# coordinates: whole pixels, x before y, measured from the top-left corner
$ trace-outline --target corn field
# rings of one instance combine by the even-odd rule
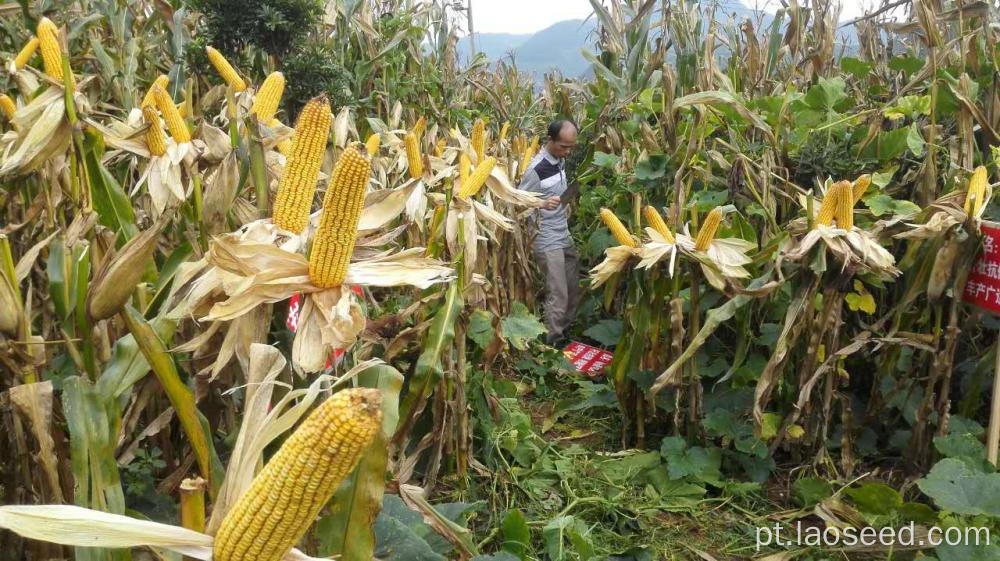
[[[761,543],[761,527],[832,529],[913,526],[924,539],[936,528],[1000,530],[1000,479],[990,427],[1000,321],[966,300],[994,289],[968,280],[973,273],[1000,278],[979,256],[992,252],[993,188],[1000,173],[1000,4],[968,0],[888,0],[851,22],[828,0],[783,0],[769,11],[735,17],[726,3],[673,0],[592,0],[586,76],[526,73],[509,57],[467,56],[468,3],[442,0],[46,0],[0,4],[0,424],[0,560],[429,561],[831,559],[1000,560],[997,543]],[[614,353],[602,376],[587,376],[541,339],[545,286],[534,262],[532,216],[545,202],[520,182],[557,117],[577,122],[580,143],[565,163],[579,194],[571,203],[570,228],[581,258],[583,300],[570,337]]]

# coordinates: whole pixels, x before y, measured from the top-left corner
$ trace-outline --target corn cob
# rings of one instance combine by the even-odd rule
[[[425,130],[426,126],[426,119],[424,116],[420,116],[412,129],[412,133],[419,139],[423,134]]]
[[[323,209],[318,230],[315,235],[309,258],[309,278],[314,285],[323,288],[339,287],[345,278],[355,244],[358,224],[360,218],[370,174],[370,161],[351,145],[342,154],[336,165],[324,198]]]
[[[435,156],[439,158],[443,156],[443,153],[447,143],[447,139],[441,138],[436,142],[435,147]]]
[[[59,30],[53,22],[47,17],[43,17],[39,22],[37,26],[36,34],[39,40],[39,44],[42,56],[45,73],[54,79],[60,82],[64,80],[63,74],[62,55],[59,37]],[[74,82],[72,75],[69,81]]]
[[[156,110],[152,105],[144,105],[142,109],[143,116],[148,125],[148,127],[145,133],[145,138],[149,151],[152,156],[163,156],[166,152],[166,141],[165,136],[160,124],[160,120]]]
[[[600,213],[600,217],[613,236],[618,241],[619,245],[634,248],[638,246],[635,240],[615,214],[610,210],[606,208],[601,208]]]
[[[988,180],[986,167],[980,166],[975,169],[969,181],[964,209],[967,216],[978,216],[984,202]]]
[[[423,164],[418,140],[416,134],[409,132],[404,136],[404,141],[407,158],[409,175],[411,179],[417,179],[421,177],[423,172]]]
[[[485,125],[482,119],[477,119],[474,124],[471,135],[471,146],[477,157],[477,161],[481,161],[485,156]]]
[[[648,224],[657,232],[669,243],[674,243],[675,240],[668,226],[656,208],[651,205],[647,205],[644,209],[644,215]]]
[[[370,157],[374,157],[377,153],[380,146],[381,138],[378,133],[374,133],[369,136],[365,143],[366,151]]]
[[[817,225],[832,226],[842,189],[842,185],[838,183],[830,187],[824,196],[819,208],[815,223]]]
[[[469,198],[475,196],[485,183],[496,164],[496,157],[489,157],[479,163],[466,182],[462,183],[459,196],[463,198]]]
[[[498,142],[502,144],[506,139],[508,135],[510,127],[510,123],[507,121],[505,121],[502,126],[501,129]]]
[[[276,146],[279,152],[287,157],[291,153],[292,145],[292,138],[286,138],[278,142]],[[268,126],[272,128],[276,127],[283,124],[277,118],[273,118],[268,122]]]
[[[208,45],[206,48],[208,58],[219,74],[228,85],[232,86],[236,92],[243,92],[246,88],[246,84],[235,69],[218,50]]]
[[[379,390],[368,388],[353,388],[340,391],[322,403],[282,445],[223,520],[215,537],[213,557],[216,561],[280,561],[299,541],[335,492],[343,479],[355,468],[381,427],[381,396]]]
[[[460,155],[459,162],[459,191],[461,192],[463,186],[468,183],[471,166],[471,161],[467,153],[463,151]]]
[[[851,230],[853,227],[853,211],[854,205],[852,185],[846,181],[842,183],[841,190],[836,202],[836,209],[834,217],[838,227],[845,230]]]
[[[169,94],[161,87],[155,83],[152,88],[155,103],[163,117],[171,136],[177,144],[191,141],[190,131]]]
[[[169,84],[169,79],[167,75],[161,74],[154,80],[154,82],[147,91],[140,105],[142,107],[154,103],[154,86],[157,85],[163,89],[166,90]]]
[[[864,174],[856,179],[853,184],[852,192],[853,196],[853,204],[857,204],[866,192],[871,183],[871,174]]]
[[[535,137],[524,151],[521,161],[519,164],[519,175],[523,175],[527,170],[528,166],[537,153],[539,142],[538,137]]]
[[[276,71],[268,75],[255,95],[251,109],[251,113],[255,114],[260,122],[269,122],[277,112],[285,85],[285,80],[282,73]]]
[[[306,227],[319,173],[321,167],[332,120],[332,115],[326,96],[321,95],[310,100],[302,110],[297,120],[290,153],[280,180],[274,205],[273,222],[279,227],[297,234],[302,232]]]
[[[708,214],[700,228],[696,238],[695,247],[696,251],[706,251],[714,239],[722,219],[723,213],[719,208],[715,208]]]
[[[17,109],[16,104],[12,98],[6,94],[0,94],[0,107],[8,120],[12,120],[13,117]]]
[[[23,69],[34,55],[39,45],[39,40],[37,36],[32,36],[30,40],[23,47],[14,60],[14,65],[16,70],[20,70]]]

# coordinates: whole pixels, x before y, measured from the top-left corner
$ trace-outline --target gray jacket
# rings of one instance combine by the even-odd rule
[[[553,196],[560,196],[568,189],[564,161],[556,158],[543,147],[530,163],[519,186],[521,190],[539,193],[546,199]],[[568,206],[563,202],[556,209],[550,210],[539,208],[534,215],[537,232],[534,242],[534,250],[540,252],[555,250],[573,246],[568,225]]]

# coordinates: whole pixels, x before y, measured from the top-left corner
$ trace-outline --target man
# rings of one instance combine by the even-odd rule
[[[544,318],[547,329],[546,343],[559,347],[565,340],[565,333],[575,316],[579,300],[578,257],[568,226],[568,184],[565,171],[565,158],[576,146],[578,130],[575,123],[567,119],[554,120],[548,127],[546,143],[530,163],[519,187],[523,190],[541,193],[546,203],[535,212],[536,235],[533,248],[537,264],[545,279],[547,294],[544,309]]]

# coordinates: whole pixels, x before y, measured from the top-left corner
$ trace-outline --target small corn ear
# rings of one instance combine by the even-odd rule
[[[824,196],[817,214],[815,225],[832,226],[838,205],[840,196],[842,191],[842,186],[838,183],[830,187]]]
[[[377,153],[379,149],[381,141],[381,136],[377,133],[372,133],[368,138],[365,143],[366,151],[370,157],[374,157]]]
[[[435,147],[435,156],[439,158],[442,157],[447,143],[447,139],[441,138],[436,142]]]
[[[370,176],[370,160],[351,145],[342,154],[336,165],[324,198],[321,218],[309,256],[309,278],[316,287],[326,288],[340,286],[345,279],[356,240],[358,225]]]
[[[635,240],[624,225],[610,209],[602,208],[600,211],[600,218],[616,240],[620,245],[634,248],[639,246]]]
[[[644,216],[650,227],[651,227],[662,236],[670,243],[674,243],[675,239],[668,226],[656,208],[651,205],[647,205],[644,209]]]
[[[964,209],[967,216],[979,216],[980,211],[984,204],[984,200],[986,193],[988,180],[986,167],[982,166],[978,166],[974,171],[969,181]]]
[[[323,160],[332,120],[332,116],[329,104],[324,94],[310,100],[302,110],[297,120],[291,148],[279,184],[274,205],[273,222],[276,226],[297,234],[302,232],[306,227],[319,173]]]
[[[461,198],[469,198],[475,196],[486,182],[496,164],[496,157],[489,157],[479,163],[475,169],[461,187],[459,194]]]
[[[14,60],[14,66],[17,71],[23,69],[34,55],[39,45],[39,40],[37,36],[32,36],[30,40],[23,47]]]
[[[423,163],[419,145],[419,141],[416,135],[411,132],[407,132],[404,138],[404,142],[407,158],[409,175],[411,179],[417,179],[423,176]]]
[[[17,109],[16,104],[12,98],[6,94],[0,94],[0,108],[8,120],[12,119]]]
[[[872,176],[869,174],[864,174],[856,179],[853,184],[852,190],[853,198],[853,204],[857,204],[861,199],[871,184],[872,180]]]
[[[485,156],[485,122],[481,119],[477,119],[474,124],[471,135],[471,146],[476,155],[477,161],[481,161]]]
[[[219,51],[209,45],[206,49],[207,55],[209,60],[221,77],[237,92],[243,92],[246,88],[246,84],[237,71]]]
[[[157,84],[154,84],[152,89],[155,103],[163,117],[171,136],[177,144],[191,141],[191,135],[187,125],[170,96],[165,90]]]
[[[461,192],[463,186],[467,184],[468,182],[471,170],[471,161],[467,153],[463,151],[460,155],[459,162],[459,191]]]
[[[152,156],[161,156],[165,154],[167,149],[165,136],[160,124],[160,120],[156,110],[153,105],[146,105],[142,107],[143,117],[148,126],[145,135],[146,144]]]
[[[509,121],[505,121],[502,126],[499,136],[499,140],[498,142],[502,144],[506,139],[508,135],[510,129],[510,125]]]
[[[277,112],[285,86],[285,79],[282,73],[276,71],[268,75],[255,95],[251,109],[251,113],[257,116],[258,121],[264,123],[268,122],[274,117]]]
[[[421,138],[425,130],[426,126],[426,119],[424,116],[420,116],[412,129],[412,133],[419,139]]]
[[[63,73],[62,52],[59,38],[60,34],[59,30],[53,22],[47,17],[42,17],[37,26],[36,33],[39,40],[39,45],[43,59],[44,70],[47,75],[60,82],[64,80]],[[73,82],[73,77],[71,76],[69,81]]]
[[[525,149],[519,164],[519,175],[523,175],[527,170],[530,163],[537,153],[539,144],[538,137],[534,137],[532,141]]]
[[[160,74],[154,81],[153,83],[147,91],[139,107],[143,107],[154,103],[154,86],[158,86],[163,89],[166,90],[169,84],[169,77],[164,74]]]
[[[846,230],[851,230],[854,224],[853,217],[854,201],[852,187],[849,182],[843,182],[837,201],[836,209],[834,218],[837,223],[838,228]]]
[[[699,230],[695,243],[695,249],[698,251],[706,251],[714,239],[720,225],[723,214],[719,208],[715,208],[707,215]]]

